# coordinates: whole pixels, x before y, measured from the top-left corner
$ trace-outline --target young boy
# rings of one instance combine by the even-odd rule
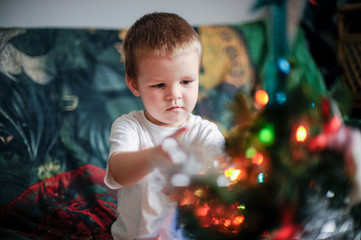
[[[170,240],[182,238],[175,228],[175,218],[176,202],[170,200],[162,191],[167,182],[166,169],[175,165],[172,159],[172,153],[164,147],[165,139],[172,139],[179,143],[184,141],[195,146],[201,146],[214,153],[214,156],[221,156],[224,144],[224,138],[215,124],[192,114],[198,97],[199,75],[201,59],[201,43],[198,35],[190,25],[182,18],[175,14],[167,13],[152,13],[144,16],[135,22],[126,35],[123,46],[125,56],[126,78],[127,85],[133,94],[141,99],[145,107],[145,111],[134,111],[117,118],[112,126],[110,137],[111,144],[107,169],[104,182],[112,189],[118,189],[118,199],[117,218],[112,227],[112,234],[115,239],[131,240],[136,239],[161,239]]]

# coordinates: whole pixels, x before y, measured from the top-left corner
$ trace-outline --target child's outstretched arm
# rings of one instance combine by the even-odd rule
[[[174,165],[170,157],[167,152],[162,149],[161,144],[148,149],[142,150],[135,152],[117,152],[111,155],[108,161],[108,166],[109,170],[112,175],[114,180],[118,183],[123,186],[131,185],[137,182],[154,170],[155,168],[159,167],[163,168],[169,166],[169,167]],[[186,130],[185,128],[181,128],[167,138],[174,138],[176,141]]]

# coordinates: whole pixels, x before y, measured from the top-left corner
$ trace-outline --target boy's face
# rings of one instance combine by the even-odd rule
[[[145,114],[148,119],[155,124],[163,126],[177,127],[184,123],[188,115],[194,108],[198,97],[199,75],[199,56],[196,51],[190,51],[173,58],[165,56],[147,56],[139,62],[139,68],[138,78],[136,82],[132,79],[127,78],[127,82],[128,86],[135,96],[140,96],[145,107]]]

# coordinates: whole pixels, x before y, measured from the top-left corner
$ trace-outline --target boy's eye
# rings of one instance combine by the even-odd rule
[[[181,83],[181,84],[186,85],[190,84],[192,81],[190,80],[183,80]]]
[[[161,88],[165,86],[165,84],[164,83],[160,83],[160,84],[153,85],[150,87],[157,88]]]

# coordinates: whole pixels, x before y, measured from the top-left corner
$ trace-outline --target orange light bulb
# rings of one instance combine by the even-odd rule
[[[232,181],[233,181],[237,180],[240,174],[241,174],[241,170],[230,167],[231,168],[227,168],[224,173],[225,177],[227,177]]]
[[[306,140],[308,133],[307,134],[307,129],[302,125],[300,125],[296,130],[296,141],[299,142],[304,142]]]
[[[256,165],[261,165],[263,163],[264,159],[263,154],[258,152],[253,156],[252,161],[252,163]]]
[[[255,95],[255,99],[256,103],[261,104],[259,105],[263,105],[262,106],[267,104],[269,100],[269,97],[266,91],[262,90],[258,90]]]
[[[244,216],[238,216],[233,219],[233,224],[236,225],[241,225],[239,224],[243,223],[244,219]]]
[[[231,224],[231,220],[230,219],[226,219],[224,222],[224,225],[225,227],[229,227]]]

